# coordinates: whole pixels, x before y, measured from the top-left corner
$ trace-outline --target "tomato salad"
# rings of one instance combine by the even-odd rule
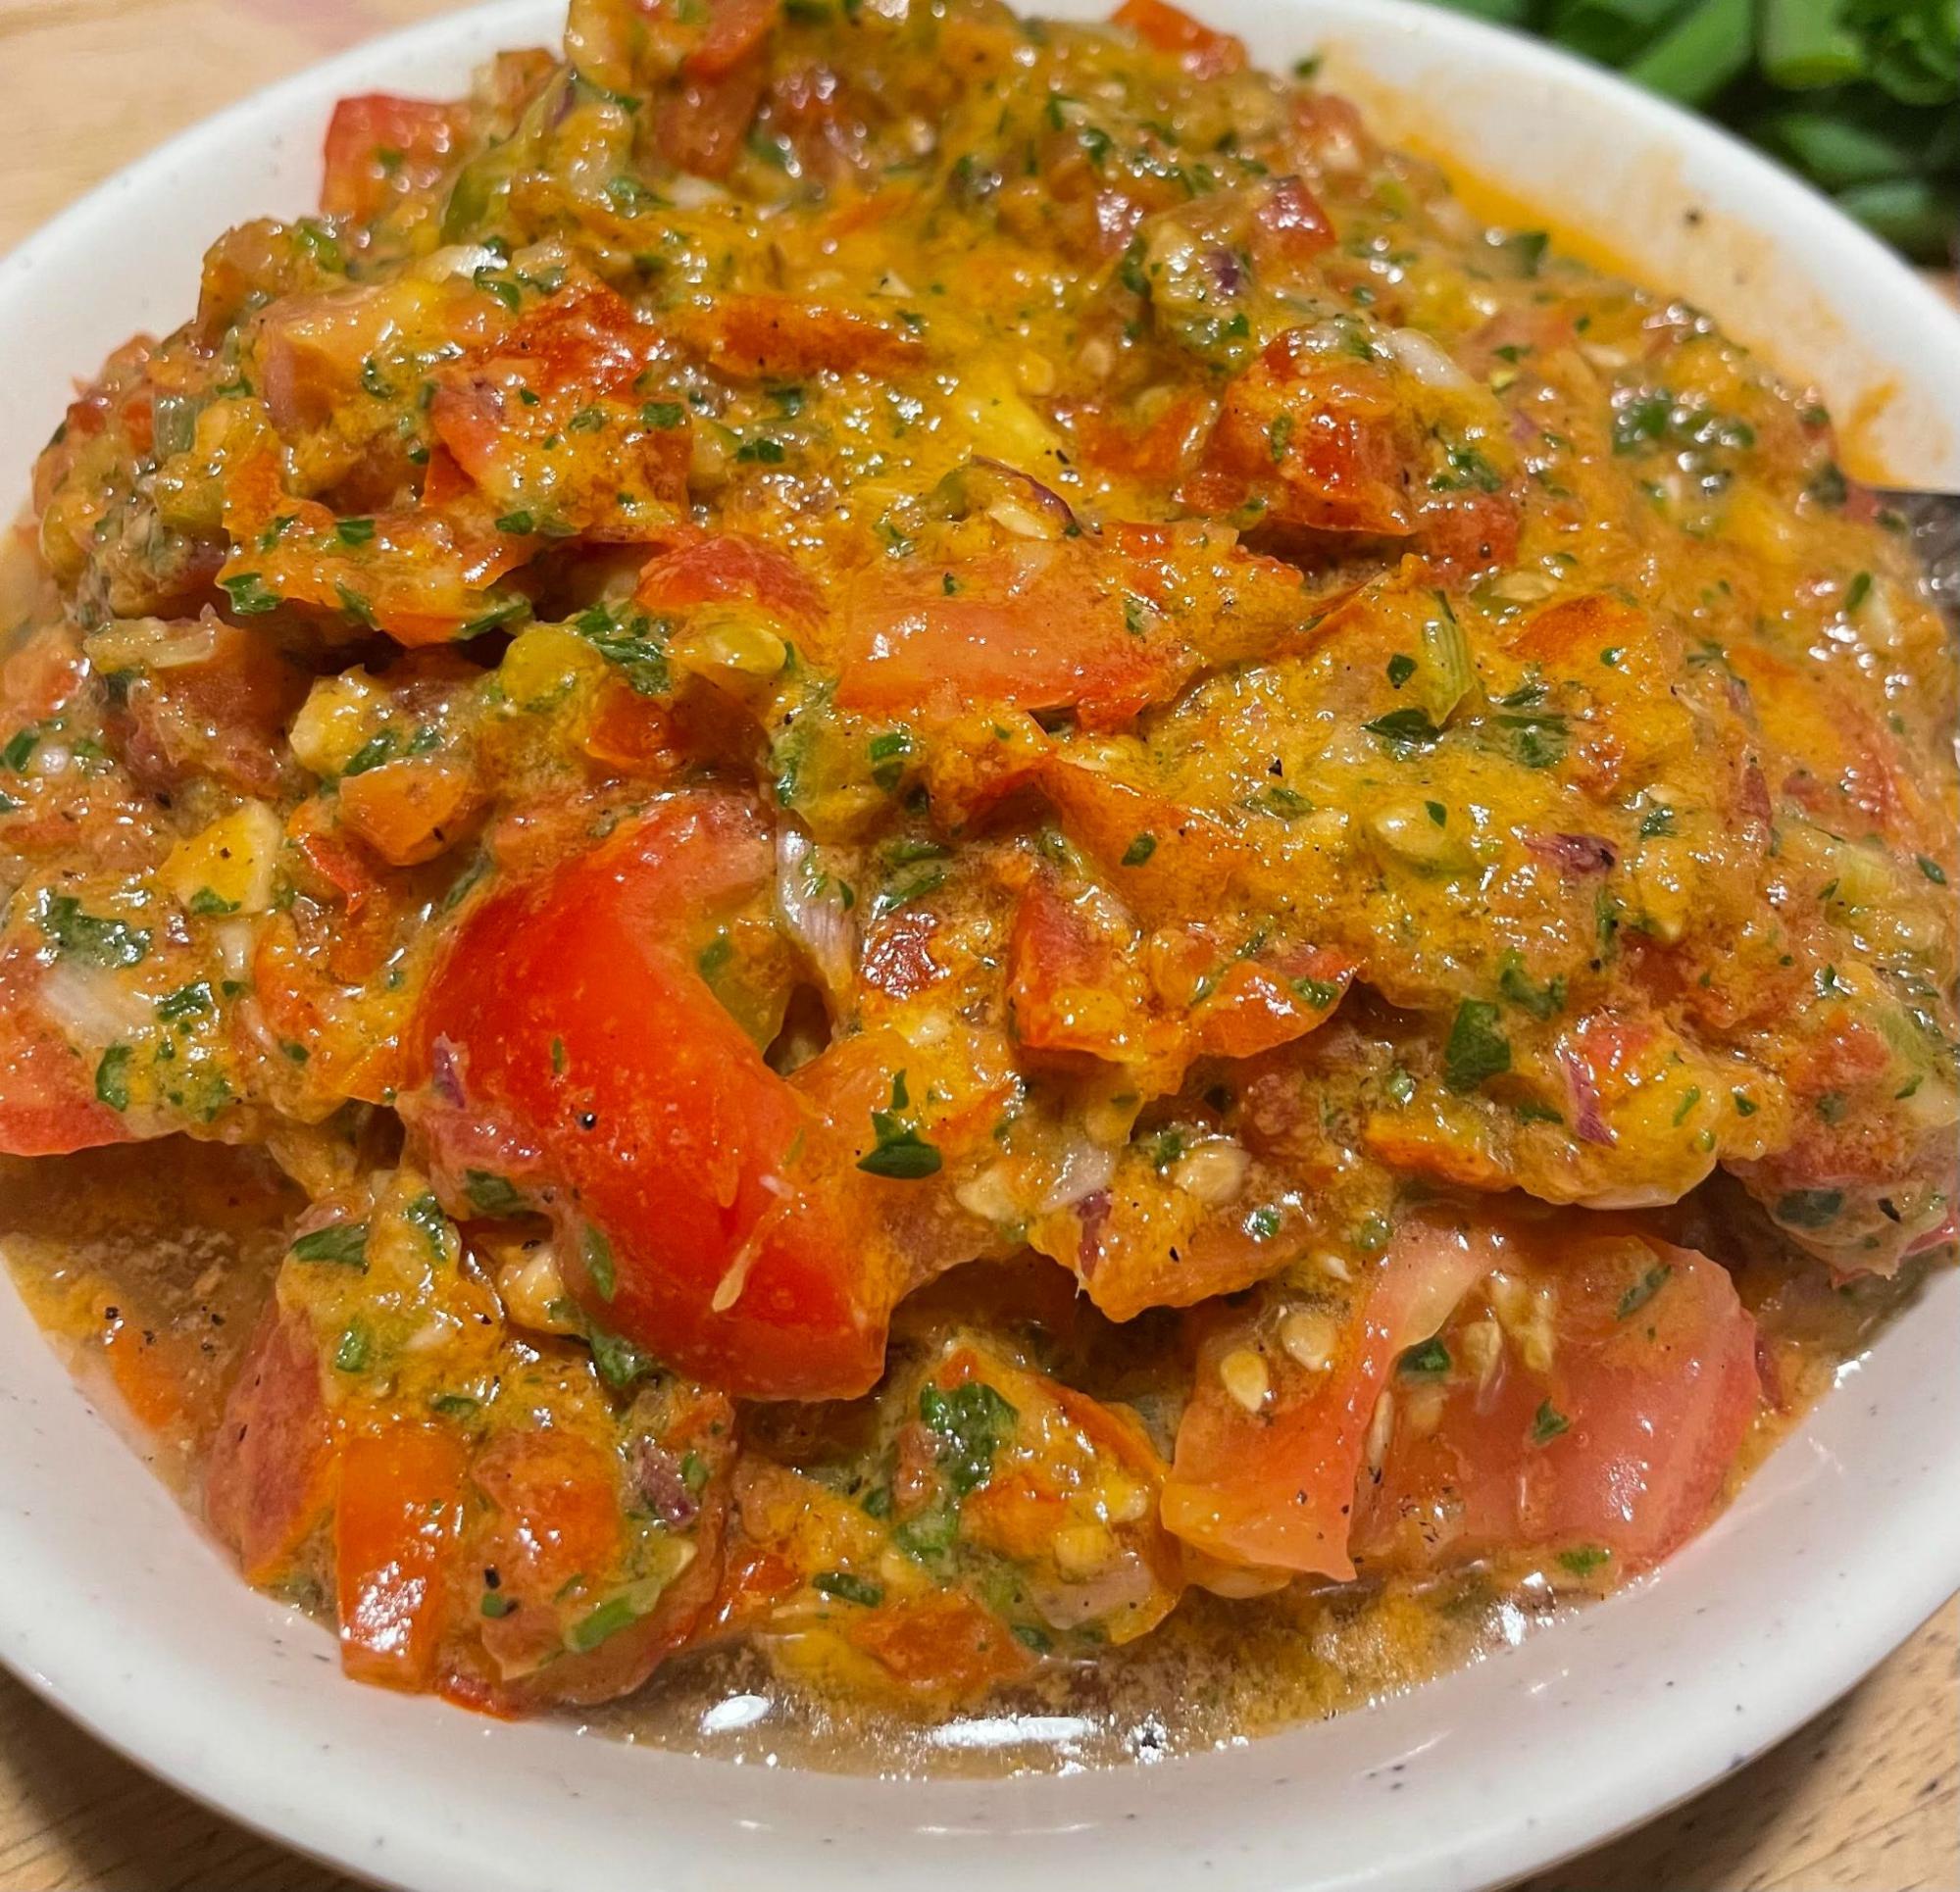
[[[830,1694],[931,1716],[1106,1662],[1189,1610],[1437,1591],[1468,1571],[1591,1592],[1654,1566],[1704,1524],[1765,1434],[1816,1388],[1824,1310],[1904,1279],[1949,1249],[1956,1133],[1954,664],[1897,523],[1837,467],[1831,419],[1689,308],[1590,273],[1534,230],[1489,229],[1330,92],[1251,70],[1241,45],[1158,0],[1128,0],[1105,26],[1024,21],[988,0],[573,0],[565,51],[504,54],[461,100],[346,99],[328,128],[320,214],[221,236],[185,327],[123,347],[76,398],[36,468],[30,549],[0,681],[0,1145],[14,1179],[87,1177],[135,1143],[155,1175],[217,1144],[273,1176],[236,1252],[178,1280],[58,1259],[22,1271],[40,1315],[100,1365],[250,1581],[330,1615],[350,1676],[505,1714],[624,1697],[665,1663],[737,1645]]]

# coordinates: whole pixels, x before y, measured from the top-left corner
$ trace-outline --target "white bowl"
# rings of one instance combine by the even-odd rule
[[[0,1659],[66,1711],[155,1772],[263,1831],[364,1874],[433,1892],[525,1892],[611,1883],[679,1892],[787,1884],[805,1892],[910,1892],[939,1882],[971,1892],[1470,1892],[1557,1860],[1658,1812],[1775,1741],[1850,1686],[1960,1584],[1960,1384],[1951,1354],[1960,1276],[1948,1271],[1767,1466],[1724,1518],[1654,1578],[1475,1667],[1364,1712],[1230,1751],[1112,1771],[988,1781],[841,1779],[613,1745],[551,1723],[506,1725],[345,1683],[323,1632],[247,1590],[71,1382],[11,1292],[0,1298]],[[1331,81],[1361,91],[1382,128],[1450,151],[1573,227],[1590,228],[1863,419],[1853,464],[1903,482],[1960,484],[1960,323],[1912,273],[1787,177],[1705,126],[1542,47],[1399,0],[1206,0],[1205,12],[1275,66],[1319,49]],[[321,131],[335,96],[377,88],[445,94],[496,48],[555,37],[562,0],[509,0],[356,50],[222,116],[119,177],[0,265],[0,501],[12,502],[77,376],[134,328],[169,329],[192,307],[200,250],[227,222],[310,206]]]

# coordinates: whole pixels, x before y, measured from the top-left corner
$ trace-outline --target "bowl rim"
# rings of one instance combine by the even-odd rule
[[[1539,1818],[1489,1806],[1451,1832],[1397,1833],[1395,1856],[1337,1877],[1260,1879],[1259,1884],[1352,1888],[1352,1892],[1465,1892],[1553,1865],[1665,1812],[1764,1749],[1843,1694],[1960,1586],[1960,1510],[1941,1497],[1960,1469],[1960,1444],[1900,1489],[1879,1531],[1834,1553],[1834,1585],[1860,1585],[1878,1602],[1853,1618],[1845,1633],[1752,1673],[1753,1698],[1731,1728],[1704,1728],[1658,1763],[1565,1781],[1559,1805]],[[25,1582],[0,1587],[0,1664],[118,1753],[230,1819],[341,1869],[417,1886],[515,1889],[535,1883],[531,1862],[480,1846],[471,1853],[443,1821],[395,1818],[363,1847],[343,1830],[341,1807],[294,1799],[280,1767],[311,1754],[307,1730],[295,1726],[279,1755],[179,1741],[180,1700],[159,1678],[184,1684],[170,1649],[130,1654],[75,1636],[52,1645],[33,1603],[64,1572],[25,1514],[0,1512],[0,1542],[19,1555]],[[1900,259],[1796,178],[1705,122],[1568,54],[1475,19],[1394,0],[1295,0],[1307,17],[1357,38],[1397,34],[1461,48],[1587,97],[1666,143],[1721,169],[1784,221],[1822,220],[1837,257],[1870,279],[1873,297],[1942,339],[1960,361],[1960,318]],[[330,99],[448,51],[469,35],[497,46],[535,38],[538,22],[562,14],[562,0],[492,0],[365,42],[258,91],[181,132],[99,185],[0,259],[0,324],[42,298],[41,277],[114,233],[127,203],[177,163],[210,153],[245,150],[280,122],[314,127]],[[375,1717],[412,1746],[428,1740],[428,1705],[385,1702]],[[1186,1757],[1165,1766],[1202,1772],[1230,1793],[1229,1766],[1247,1769],[1266,1742],[1231,1755]],[[460,1726],[452,1743],[532,1757],[534,1744],[516,1730]],[[1070,1783],[1049,1779],[1033,1789],[1017,1782],[962,1783],[998,1803],[1044,1802]],[[1583,1638],[1584,1623],[1665,1583],[1665,1570],[1547,1634]],[[675,1891],[727,1882],[678,1856],[664,1863]],[[1382,1718],[1449,1687],[1446,1677],[1335,1724]],[[870,1776],[849,1783],[888,1806],[920,1785]],[[719,1768],[729,1764],[640,1752],[638,1764]],[[1049,1869],[1074,1876],[1081,1858],[1058,1846]],[[7,1433],[15,1391],[0,1385],[0,1435]],[[1709,1534],[1747,1525],[1742,1501]],[[1670,1563],[1668,1571],[1705,1561],[1697,1543]],[[292,1621],[264,1598],[250,1599],[262,1616]],[[1954,1305],[1960,1281],[1948,1280],[1933,1298]],[[973,1885],[1013,1883],[1021,1865]],[[1054,11],[1085,17],[1084,0],[1071,0]],[[1114,1777],[1143,1787],[1140,1766]],[[377,1775],[340,1774],[342,1788]]]

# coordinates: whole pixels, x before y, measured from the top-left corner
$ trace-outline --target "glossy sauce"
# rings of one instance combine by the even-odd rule
[[[851,1772],[983,1776],[1154,1761],[1227,1745],[1353,1709],[1506,1648],[1607,1591],[1609,1578],[1517,1559],[1477,1565],[1431,1579],[1342,1586],[1302,1582],[1276,1596],[1237,1602],[1194,1592],[1165,1625],[1141,1643],[1044,1670],[1037,1685],[1002,1688],[980,1705],[930,1718],[863,1705],[780,1674],[756,1648],[725,1643],[677,1658],[631,1698],[570,1719],[597,1735],[742,1763]],[[40,1165],[0,1165],[0,1248],[19,1291],[101,1408],[195,1514],[199,1465],[222,1397],[282,1252],[281,1220],[297,1193],[257,1152],[177,1142],[162,1164],[150,1153],[110,1150]],[[1791,1266],[1760,1228],[1754,1261],[1736,1255],[1744,1294],[1776,1358],[1788,1403],[1759,1418],[1734,1476],[1740,1483],[1887,1321],[1917,1298],[1925,1270],[1833,1288],[1820,1269]],[[1748,1208],[1733,1200],[1705,1212],[1747,1225]],[[320,1597],[290,1598],[327,1619]]]

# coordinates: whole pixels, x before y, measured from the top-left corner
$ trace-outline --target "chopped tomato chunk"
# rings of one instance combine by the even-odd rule
[[[1130,27],[1156,50],[1176,55],[1194,78],[1211,78],[1242,71],[1246,60],[1244,45],[1236,37],[1215,31],[1166,0],[1125,0],[1112,17],[1114,23]]]
[[[1337,1316],[1314,1308],[1288,1309],[1271,1297],[1244,1314],[1222,1312],[1211,1319],[1199,1347],[1196,1391],[1181,1424],[1172,1474],[1162,1498],[1165,1525],[1188,1544],[1222,1562],[1350,1578],[1355,1572],[1348,1546],[1357,1483],[1377,1404],[1401,1352],[1436,1331],[1465,1291],[1500,1260],[1503,1240],[1486,1229],[1459,1227],[1428,1217],[1410,1218],[1395,1234],[1375,1276]]]
[[[1424,1568],[1505,1550],[1604,1551],[1628,1571],[1665,1558],[1701,1525],[1723,1486],[1761,1400],[1755,1329],[1724,1269],[1704,1257],[1646,1236],[1595,1237],[1578,1239],[1525,1276],[1554,1297],[1548,1359],[1500,1343],[1489,1368],[1480,1372],[1461,1343],[1441,1349],[1440,1371],[1403,1399],[1377,1482],[1364,1483],[1354,1553],[1364,1560]],[[1405,1408],[1417,1398],[1441,1402],[1413,1424]]]
[[[688,1373],[752,1397],[830,1398],[864,1391],[879,1375],[893,1283],[862,1218],[861,1181],[825,1120],[775,1072],[711,991],[694,961],[718,910],[728,911],[768,885],[772,852],[757,816],[733,796],[697,794],[669,798],[588,856],[492,895],[463,918],[431,976],[416,1034],[420,1088],[403,1106],[461,1196],[468,1170],[500,1173],[558,1220],[568,1246],[567,1273],[593,1321]]]
[[[942,572],[916,570],[910,564],[861,574],[845,596],[838,624],[839,704],[875,713],[952,718],[975,703],[995,703],[1031,711],[1074,708],[1087,727],[1110,728],[1130,720],[1188,669],[1183,649],[1166,629],[1131,629],[1121,578],[1108,563],[1071,545],[1030,541],[961,566],[950,593]]]
[[[65,1039],[17,999],[0,1016],[0,1155],[23,1157],[58,1156],[126,1140],[131,1134],[123,1117],[94,1096],[91,1071]]]
[[[449,1601],[451,1567],[459,1533],[466,1449],[457,1434],[433,1425],[394,1420],[355,1430],[341,1447],[334,1522],[337,1609],[343,1669],[356,1679],[410,1691],[427,1690],[432,1678]]]
[[[397,194],[427,188],[440,177],[464,128],[462,108],[382,94],[345,98],[336,106],[327,133],[321,206],[326,215],[365,221],[374,217]]]
[[[284,1573],[312,1531],[325,1519],[332,1499],[333,1434],[321,1384],[321,1364],[310,1321],[302,1312],[283,1309],[270,1302],[248,1346],[212,1445],[205,1482],[205,1514],[214,1531],[236,1553],[247,1580],[265,1584]]]
[[[734,534],[725,534],[684,545],[654,558],[642,571],[634,601],[651,611],[673,611],[703,603],[745,600],[789,620],[815,621],[823,610],[822,594],[812,578],[785,555],[757,540]]]

